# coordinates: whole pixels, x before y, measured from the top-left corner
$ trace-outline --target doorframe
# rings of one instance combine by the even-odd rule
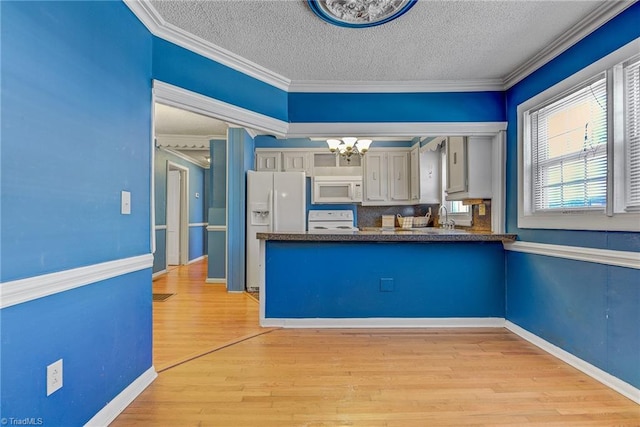
[[[168,183],[169,171],[178,171],[180,175],[179,197],[180,213],[179,225],[178,229],[179,235],[179,265],[186,265],[189,261],[189,199],[188,195],[189,183],[189,169],[167,159],[166,170],[167,183]],[[165,199],[165,216],[168,211],[168,185],[166,185],[167,192]],[[165,258],[168,267],[168,244],[165,244]]]

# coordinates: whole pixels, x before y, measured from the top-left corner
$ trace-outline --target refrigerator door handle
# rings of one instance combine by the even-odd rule
[[[275,232],[279,231],[278,228],[277,218],[278,212],[278,208],[277,204],[278,198],[278,191],[273,189],[272,206],[271,227],[271,232]]]
[[[268,194],[267,207],[268,205],[269,227],[268,232],[272,232],[273,230],[273,190],[269,190]]]

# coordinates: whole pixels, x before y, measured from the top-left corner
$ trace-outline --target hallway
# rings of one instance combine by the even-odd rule
[[[111,425],[115,427],[134,426],[384,426],[575,426],[640,426],[640,406],[503,328],[411,329],[273,329],[258,327],[258,302],[246,294],[228,294],[223,285],[204,284],[205,261],[176,269],[154,283],[154,293],[176,293],[163,302],[154,302],[154,363],[160,375]]]
[[[153,363],[157,372],[161,372],[171,367],[221,347],[264,332],[271,329],[259,328],[259,304],[254,298],[244,293],[228,293],[224,284],[206,284],[207,259],[184,266],[170,267],[168,273],[157,278],[153,283],[153,294],[173,294],[165,300],[153,302]]]

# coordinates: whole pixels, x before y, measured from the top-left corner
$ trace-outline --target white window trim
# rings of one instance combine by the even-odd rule
[[[447,161],[445,148],[444,146],[440,149],[441,159],[441,203],[447,210],[447,219],[454,221],[455,226],[465,226],[469,227],[473,225],[472,216],[472,206],[468,205],[468,211],[461,213],[451,213],[451,204],[455,201],[446,201],[446,193],[445,191],[447,186],[446,179],[447,181],[446,174]]]
[[[525,112],[587,80],[597,74],[609,69],[635,55],[640,51],[640,37],[553,86],[517,106],[518,161],[518,228],[563,229],[582,230],[617,231],[640,231],[640,213],[614,213],[612,209],[614,202],[613,196],[608,199],[606,212],[589,212],[588,210],[574,211],[530,213],[530,192],[531,186],[530,177],[525,174],[525,159],[529,157],[528,147],[524,140],[528,134],[528,125],[524,119]],[[614,154],[614,144],[609,144],[609,155],[611,159]],[[610,178],[617,172],[613,167],[613,173],[609,173]],[[610,160],[609,165],[614,165]]]

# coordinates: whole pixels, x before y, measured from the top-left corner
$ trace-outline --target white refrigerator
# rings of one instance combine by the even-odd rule
[[[251,290],[260,288],[262,264],[260,257],[259,242],[256,238],[256,232],[304,232],[306,228],[305,214],[306,206],[306,185],[304,172],[267,172],[247,171],[246,259],[246,288]]]

